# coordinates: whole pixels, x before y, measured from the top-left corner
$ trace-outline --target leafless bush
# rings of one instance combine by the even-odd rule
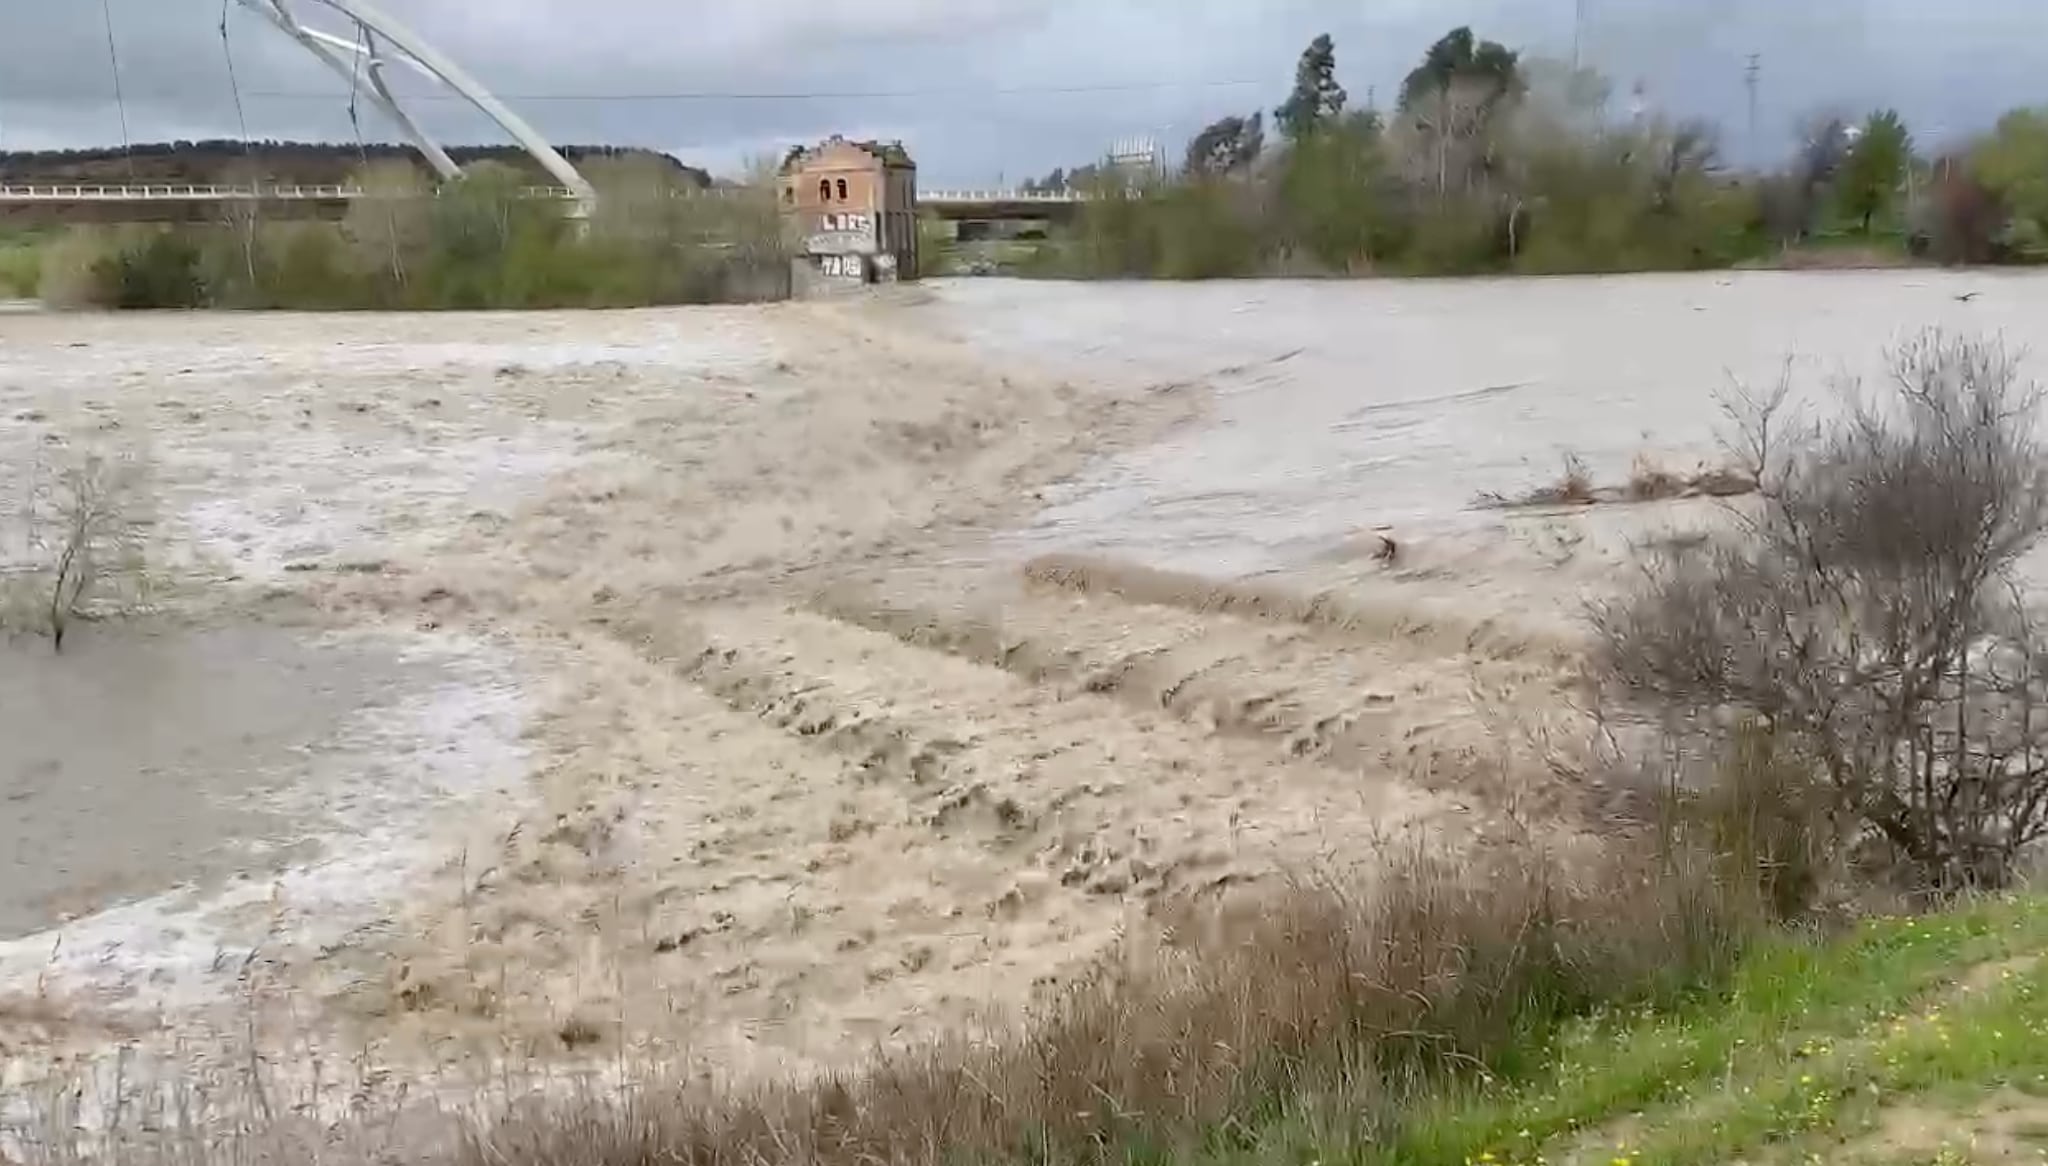
[[[1628,499],[1635,501],[1650,501],[1677,497],[1686,491],[1686,481],[1645,455],[1639,454],[1632,463],[1627,488]]]
[[[1556,482],[1530,491],[1521,501],[1523,505],[1583,505],[1595,501],[1594,485],[1589,471],[1579,456],[1567,454],[1565,458],[1563,472]]]
[[[1494,492],[1483,492],[1475,501],[1481,507],[1499,509],[1503,508],[1578,505],[1589,505],[1599,500],[1591,474],[1582,459],[1568,452],[1565,456],[1560,477],[1552,482],[1530,488],[1513,497]]]
[[[39,460],[31,467],[21,500],[5,525],[14,527],[22,552],[0,561],[0,628],[48,635],[59,653],[72,622],[126,609],[139,601],[145,584],[146,464],[138,457],[86,451],[51,464]]]
[[[1646,455],[1639,454],[1632,462],[1627,483],[1620,488],[1598,486],[1582,459],[1568,454],[1560,478],[1512,496],[1490,491],[1480,494],[1474,504],[1485,509],[1506,509],[1584,506],[1625,502],[1644,503],[1680,498],[1728,498],[1753,493],[1758,487],[1753,475],[1740,468],[1728,466],[1701,466],[1688,475],[1670,471]]]
[[[1605,674],[1636,698],[1683,718],[1691,731],[1726,750],[1731,711],[1758,718],[1792,767],[1820,784],[1840,825],[1882,838],[1927,893],[2008,883],[2020,853],[2048,830],[2048,649],[2010,575],[2015,562],[2048,531],[2048,478],[2035,437],[2041,394],[2021,381],[2016,362],[2000,345],[1929,333],[1893,354],[1889,393],[1875,401],[1850,393],[1844,418],[1824,426],[1801,422],[1788,406],[1788,385],[1740,410],[1738,445],[1759,496],[1732,534],[1687,547],[1645,551],[1643,586],[1594,613]]]

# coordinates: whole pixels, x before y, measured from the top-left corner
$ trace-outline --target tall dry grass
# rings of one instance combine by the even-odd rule
[[[1731,967],[1761,919],[1754,888],[1726,881],[1724,868],[1690,849],[1664,849],[1640,839],[1576,862],[1528,849],[1474,864],[1419,850],[1400,855],[1371,887],[1302,882],[1254,904],[1206,916],[1192,911],[1166,929],[1160,950],[1071,991],[1022,1034],[988,1041],[960,1040],[881,1057],[865,1071],[748,1094],[659,1086],[535,1106],[471,1132],[458,1159],[463,1166],[764,1163],[1111,1162],[1263,1149],[1306,1131],[1327,1154],[1379,1140],[1398,1130],[1405,1109],[1444,1085],[1527,1070],[1559,1023],[1596,1008],[1674,997],[1714,981]]]
[[[251,1027],[251,1046],[190,1074],[123,1094],[109,1075],[36,1093],[33,1121],[0,1131],[0,1152],[23,1166],[117,1163],[447,1162],[450,1166],[638,1166],[642,1164],[1101,1162],[1240,1155],[1343,1154],[1399,1135],[1406,1115],[1447,1090],[1536,1072],[1560,1024],[1597,1009],[1675,1000],[1723,979],[1765,923],[1756,887],[1702,850],[1703,832],[1683,831],[1675,845],[1649,830],[1578,856],[1515,848],[1480,861],[1419,847],[1394,853],[1371,885],[1301,880],[1227,908],[1190,906],[1164,921],[1157,938],[1061,996],[1024,1028],[879,1054],[864,1068],[820,1080],[741,1090],[679,1079],[674,1066],[620,1061],[599,1085],[547,1090],[548,1074],[519,1066],[504,1075],[536,1087],[479,1089],[466,1103],[427,1091],[370,1098],[370,1072],[341,1059],[322,1068],[310,1039]],[[328,1093],[361,1094],[338,1119],[306,1091],[325,1074]]]

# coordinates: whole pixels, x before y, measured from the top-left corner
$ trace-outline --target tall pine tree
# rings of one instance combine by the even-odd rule
[[[1298,63],[1293,91],[1285,102],[1275,110],[1275,120],[1289,141],[1301,141],[1323,126],[1332,122],[1342,114],[1348,95],[1335,78],[1336,59],[1333,39],[1326,33],[1319,34],[1303,52]]]

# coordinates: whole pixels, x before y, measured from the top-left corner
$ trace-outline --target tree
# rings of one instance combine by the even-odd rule
[[[1470,28],[1461,26],[1444,35],[1428,50],[1422,63],[1407,75],[1401,89],[1399,108],[1406,111],[1462,82],[1470,84],[1488,107],[1520,91],[1521,83],[1518,54],[1497,42],[1478,40]]]
[[[1852,148],[1854,135],[1848,122],[1843,117],[1823,113],[1810,118],[1801,134],[1797,163],[1798,177],[1810,186],[1822,186],[1832,183],[1846,163]]]
[[[1438,40],[1404,81],[1398,108],[1419,135],[1423,162],[1440,203],[1450,195],[1454,183],[1469,192],[1477,179],[1494,168],[1496,116],[1506,102],[1519,96],[1523,88],[1518,55],[1496,42],[1477,40],[1469,27],[1459,27]]]
[[[2009,252],[2030,259],[2048,258],[2048,110],[2014,110],[2000,119],[1993,134],[1973,149],[1969,170],[1982,186],[2002,204],[2009,216],[2000,241]]]
[[[1335,51],[1333,39],[1325,32],[1317,36],[1304,51],[1298,61],[1293,90],[1287,100],[1275,110],[1275,120],[1289,141],[1301,141],[1342,114],[1348,95],[1335,78]]]
[[[1897,111],[1887,109],[1871,113],[1850,144],[1837,183],[1838,192],[1844,212],[1859,220],[1863,233],[1869,234],[1874,216],[1892,209],[1911,158],[1910,136]]]
[[[1263,113],[1254,113],[1248,117],[1230,116],[1219,119],[1206,127],[1191,140],[1187,149],[1185,168],[1190,175],[1201,177],[1217,176],[1244,170],[1255,162],[1263,150],[1264,138]]]
[[[1850,158],[1856,134],[1847,120],[1835,113],[1824,111],[1808,115],[1801,124],[1796,155],[1786,170],[1769,178],[1759,190],[1759,206],[1766,230],[1779,243],[1788,244],[1802,238],[1812,231],[1836,189],[1836,184]]]
[[[1669,212],[1676,204],[1680,185],[1689,176],[1711,174],[1719,167],[1720,147],[1717,130],[1709,122],[1686,119],[1667,131],[1655,134],[1651,140],[1651,158],[1654,168],[1652,207],[1661,212]]]
[[[1023,193],[1057,193],[1068,189],[1069,180],[1064,167],[1057,167],[1041,179],[1025,179],[1021,187]]]
[[[1292,255],[1312,259],[1325,270],[1347,271],[1370,267],[1388,251],[1392,225],[1387,211],[1387,171],[1378,116],[1367,111],[1353,111],[1323,132],[1303,141],[1285,154],[1278,168],[1282,237]]]
[[[1598,658],[1609,678],[1733,762],[1730,714],[1770,735],[1777,756],[1828,797],[1835,820],[1890,848],[1921,891],[1934,893],[2009,885],[2023,853],[2048,834],[2048,644],[2013,573],[2018,562],[2048,534],[2048,467],[2035,432],[2042,398],[2002,347],[1930,333],[1893,355],[1889,400],[1849,400],[1845,420],[1824,430],[1789,425],[1786,385],[1747,414],[1739,446],[1759,497],[1726,534],[1681,549],[1649,552],[1644,586],[1616,604],[1597,609]]]
[[[2013,241],[2008,228],[2008,213],[2000,198],[1965,159],[1944,158],[1931,167],[1929,195],[1917,231],[1923,232],[1928,254],[1943,264],[1987,264],[2001,259]]]
[[[382,273],[381,282],[394,293],[408,282],[408,260],[425,252],[431,237],[430,216],[433,188],[417,167],[402,160],[373,161],[355,170],[349,177],[367,196],[350,203],[343,222],[343,233],[353,253],[354,265],[361,271]]]
[[[30,630],[50,636],[54,650],[60,653],[73,620],[128,611],[140,604],[147,586],[145,554],[148,530],[153,520],[148,462],[136,451],[121,453],[96,450],[59,455],[59,464],[45,465],[40,452],[31,460],[25,496],[0,509],[0,533],[23,536],[28,554],[0,570],[0,632]]]

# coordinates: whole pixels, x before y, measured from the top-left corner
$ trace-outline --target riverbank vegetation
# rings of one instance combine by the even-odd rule
[[[1191,279],[1253,275],[1446,275],[1674,270],[1752,265],[1851,266],[1909,263],[2030,263],[2048,260],[2048,203],[2037,176],[2048,168],[2048,112],[2016,110],[1979,138],[1927,154],[1895,110],[1809,119],[1793,156],[1773,169],[1743,169],[1728,164],[1717,126],[1642,111],[1618,112],[1612,85],[1594,72],[1531,58],[1460,27],[1433,44],[1402,85],[1392,110],[1359,109],[1336,79],[1336,46],[1324,35],[1304,50],[1291,93],[1274,111],[1224,116],[1196,134],[1171,172],[1136,174],[1105,162],[1047,176],[1035,189],[1074,189],[1091,196],[1074,226],[1039,248],[1020,270],[1044,275]]]
[[[0,230],[0,300],[36,298],[39,290],[43,247],[46,242],[46,232]]]
[[[585,165],[601,196],[594,216],[583,224],[565,217],[560,202],[521,197],[525,178],[514,169],[485,161],[437,189],[405,162],[372,162],[355,179],[371,196],[355,201],[341,222],[274,220],[259,203],[235,206],[219,221],[202,224],[74,228],[42,249],[37,280],[43,301],[58,307],[356,309],[612,307],[782,298],[788,291],[787,261],[771,187],[764,181],[708,193],[675,168],[639,158],[596,159]]]

